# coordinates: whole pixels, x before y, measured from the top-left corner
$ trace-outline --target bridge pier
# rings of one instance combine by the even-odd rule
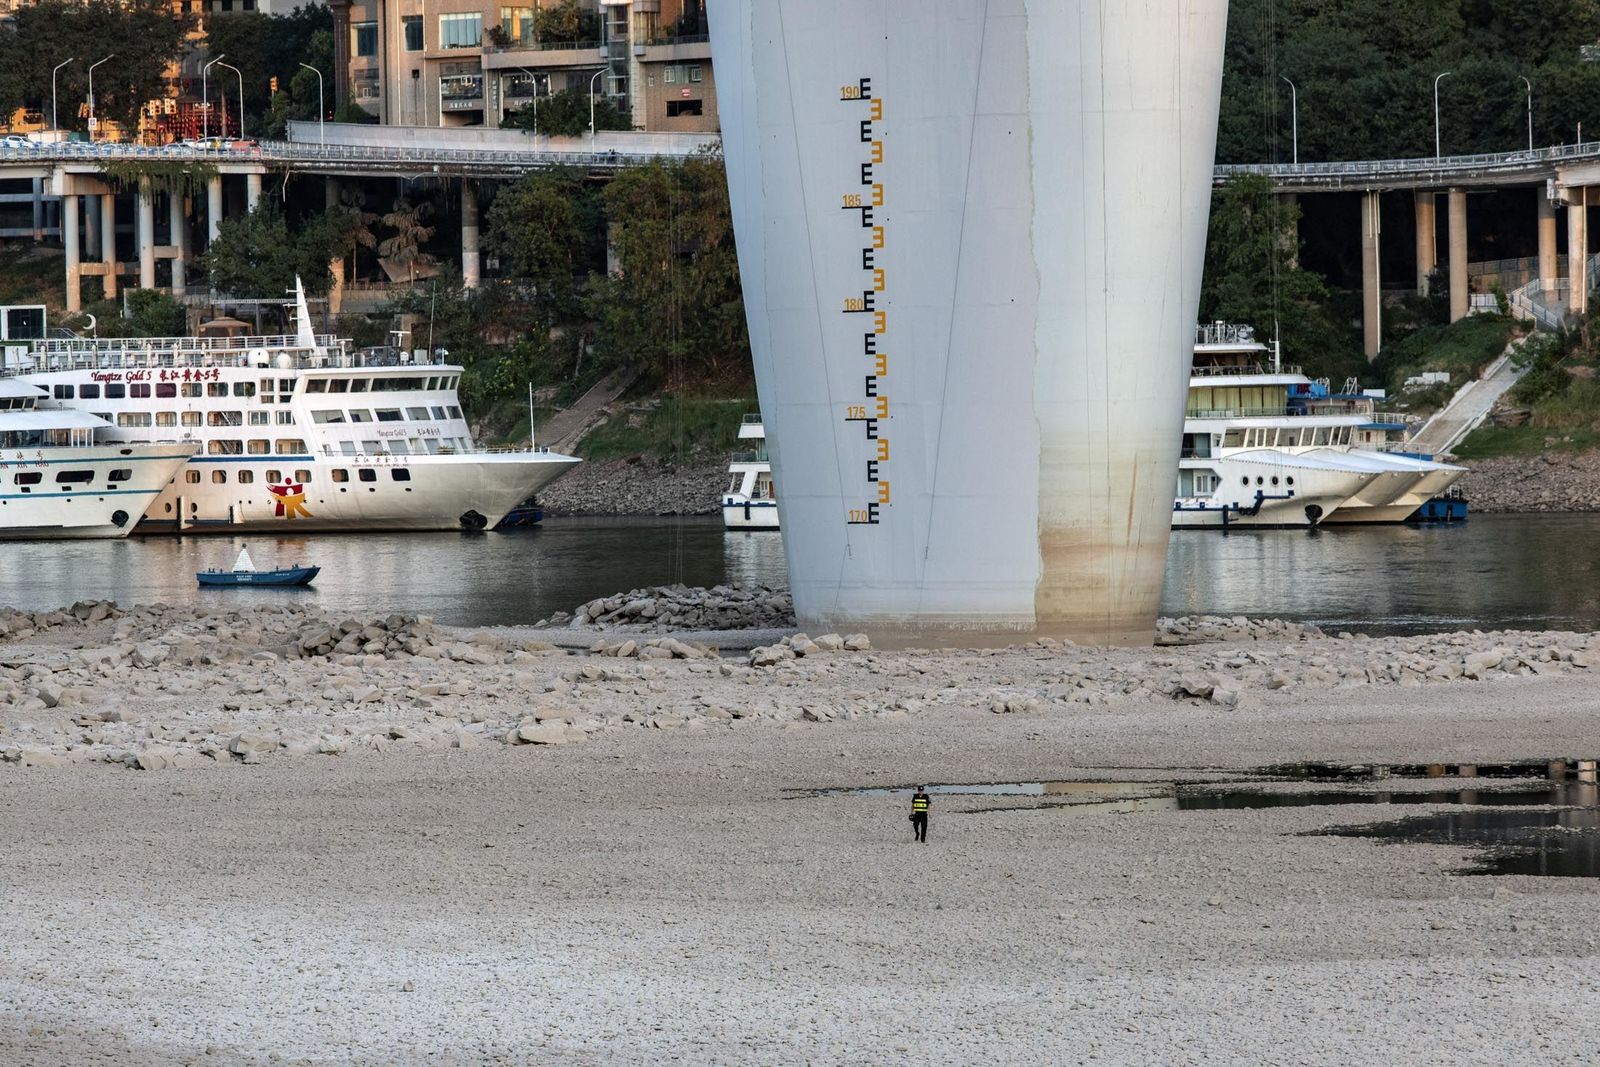
[[[256,208],[262,193],[262,176],[260,172],[251,171],[246,174],[246,212],[253,212]]]
[[[98,260],[101,254],[101,236],[100,197],[94,193],[78,197],[83,206],[84,228],[86,232],[84,255],[91,260]]]
[[[223,191],[221,175],[214,175],[207,180],[207,196],[208,246],[217,239],[223,214]]]
[[[44,186],[44,178],[36,177],[31,180],[32,203],[31,201],[33,238],[36,243],[44,241],[45,215],[43,196]]]
[[[1569,187],[1567,191],[1568,201],[1567,207],[1569,274],[1570,288],[1568,309],[1570,314],[1579,315],[1586,314],[1589,285],[1588,271],[1587,200],[1587,187]]]
[[[1418,190],[1414,192],[1416,233],[1417,295],[1427,297],[1431,286],[1431,276],[1438,266],[1437,243],[1436,196],[1432,190]]]
[[[101,252],[103,299],[115,299],[118,289],[115,218],[115,195],[109,188],[99,196],[100,206]]]
[[[1369,361],[1376,357],[1381,346],[1382,315],[1380,245],[1381,227],[1381,193],[1369,190],[1362,195],[1362,269],[1363,291],[1363,335],[1364,351]]]
[[[1470,293],[1468,281],[1467,220],[1467,195],[1465,189],[1453,188],[1448,191],[1448,209],[1449,243],[1448,247],[1450,288],[1450,322],[1455,322],[1467,316],[1470,310]]]
[[[140,178],[136,193],[137,225],[136,231],[139,265],[139,288],[144,289],[154,289],[156,285],[155,271],[154,195],[150,179]]]
[[[1536,188],[1538,231],[1538,272],[1541,294],[1546,304],[1553,297],[1559,276],[1557,245],[1557,224],[1555,206],[1548,196],[1545,187]]]
[[[171,261],[171,286],[174,297],[182,297],[187,289],[186,262],[190,252],[187,220],[185,208],[185,196],[180,191],[174,190],[168,193],[170,241],[175,253]]]
[[[65,303],[67,312],[81,311],[81,271],[79,241],[79,195],[67,194],[61,197],[61,227],[65,258],[66,282]]]
[[[465,288],[478,288],[481,280],[481,264],[479,246],[479,206],[477,189],[471,178],[462,178],[462,206],[461,241],[462,275]]]

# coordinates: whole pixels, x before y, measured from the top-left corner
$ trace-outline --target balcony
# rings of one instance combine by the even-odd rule
[[[460,75],[441,77],[439,84],[440,103],[442,111],[482,109],[484,92],[482,74],[475,75]]]

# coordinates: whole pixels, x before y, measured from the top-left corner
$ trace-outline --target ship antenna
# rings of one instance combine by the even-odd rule
[[[1274,330],[1272,346],[1273,362],[1273,373],[1281,373],[1281,344],[1278,318],[1274,314]]]

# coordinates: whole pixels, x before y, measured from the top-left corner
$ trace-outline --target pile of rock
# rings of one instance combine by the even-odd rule
[[[1225,617],[1206,615],[1158,619],[1156,644],[1161,645],[1181,645],[1217,642],[1252,641],[1305,641],[1325,637],[1324,633],[1314,625],[1297,623],[1279,619],[1254,619],[1243,616]]]
[[[719,659],[719,650],[697,642],[686,642],[670,637],[638,641],[630,639],[614,642],[602,639],[596,642],[588,649],[592,655],[619,658],[635,658],[641,660],[701,659]]]
[[[109,619],[121,618],[124,614],[114,601],[81,601],[64,610],[31,613],[10,608],[0,608],[0,639],[21,640],[39,632],[61,627],[91,625]]]
[[[1584,512],[1600,510],[1600,449],[1578,452],[1548,452],[1531,456],[1507,456],[1474,461],[1469,471],[1458,483],[1475,511],[1482,513],[1505,512]],[[1557,434],[1548,439],[1549,447],[1558,448],[1563,444]]]
[[[719,630],[792,627],[795,621],[792,597],[788,593],[761,586],[749,587],[722,585],[709,589],[677,585],[634,590],[582,604],[569,618],[557,615],[536,624],[542,626],[564,623],[571,629],[592,628],[633,632],[661,632],[673,630]]]
[[[586,462],[539,492],[539,500],[548,515],[604,515],[627,516],[704,515],[719,513],[721,494],[728,480],[726,459],[693,466],[677,466],[652,459],[639,458]]]
[[[842,651],[866,651],[871,649],[870,639],[864,634],[854,634],[842,637],[833,633],[825,634],[814,639],[800,633],[787,637],[775,644],[751,649],[748,660],[753,667],[765,667],[802,658]]]

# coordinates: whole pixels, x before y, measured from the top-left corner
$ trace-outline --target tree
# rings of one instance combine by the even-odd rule
[[[586,253],[595,233],[604,231],[592,212],[586,226],[583,209],[596,198],[577,172],[549,170],[532,172],[516,184],[499,191],[488,214],[487,247],[498,256],[504,275],[528,283],[536,315],[547,327],[572,322],[581,316],[580,286],[591,265]]]
[[[503,126],[534,131],[536,120],[538,133],[550,136],[579,136],[589,132],[591,96],[583,89],[568,89],[540,99],[537,105],[530,103],[507,114]],[[631,113],[622,111],[611,99],[597,95],[593,100],[595,130],[632,130]]]
[[[235,12],[227,17],[207,19],[207,51],[210,56],[227,55],[226,62],[238,68],[243,76],[247,123],[253,131],[266,126],[269,135],[275,135],[270,124],[274,119],[315,118],[317,105],[316,76],[298,65],[303,61],[321,70],[328,85],[328,100],[331,105],[333,62],[331,14],[326,6],[308,4],[283,15],[270,15],[257,12]],[[280,93],[287,92],[290,100],[277,108],[269,87],[272,77],[278,78]],[[281,109],[291,104],[295,114],[284,116]],[[233,84],[226,85],[231,92],[238,92]],[[310,81],[296,84],[297,77]]]
[[[95,110],[99,117],[111,119],[130,131],[136,128],[138,114],[146,102],[167,96],[167,73],[181,58],[195,19],[188,14],[176,12],[169,0],[45,0],[35,5],[19,6],[11,13],[12,31],[0,35],[0,96],[13,103],[39,107],[49,118],[52,68],[66,56],[77,56],[78,61],[62,69],[56,78],[57,110],[63,128],[86,129],[87,70],[91,64],[115,52],[116,59],[99,67],[95,75]]]
[[[374,249],[377,245],[377,239],[371,227],[379,218],[378,214],[366,210],[366,195],[358,188],[346,185],[341,187],[339,203],[329,207],[328,211],[341,213],[345,220],[345,242],[340,249],[341,256],[348,254],[352,279],[359,275],[360,266],[358,257],[360,249]]]
[[[297,275],[311,294],[326,294],[331,284],[330,260],[348,239],[349,218],[335,211],[299,219],[292,230],[283,212],[272,201],[263,199],[251,213],[221,220],[217,237],[198,261],[213,290],[238,297],[273,298],[291,291]]]
[[[425,220],[433,214],[433,205],[426,201],[412,202],[403,198],[395,201],[391,211],[383,216],[382,223],[394,231],[393,235],[382,241],[379,246],[380,255],[408,269],[410,281],[414,286],[416,267],[433,263],[433,257],[424,251],[424,247],[434,234],[436,228],[426,225]]]

